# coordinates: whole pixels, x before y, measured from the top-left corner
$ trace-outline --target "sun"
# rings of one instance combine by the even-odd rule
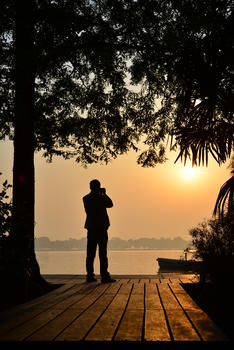
[[[191,179],[195,177],[196,173],[196,168],[192,167],[184,167],[183,172],[183,176],[188,179]]]

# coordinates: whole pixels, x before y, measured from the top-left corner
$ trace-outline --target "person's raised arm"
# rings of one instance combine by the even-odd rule
[[[113,207],[113,203],[109,196],[106,194],[106,190],[105,188],[101,188],[101,192],[103,197],[105,206],[106,208],[110,208]]]

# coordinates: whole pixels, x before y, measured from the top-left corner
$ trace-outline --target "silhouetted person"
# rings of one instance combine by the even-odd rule
[[[84,207],[87,215],[85,226],[87,230],[87,255],[86,259],[87,281],[88,282],[96,281],[94,273],[94,261],[96,253],[97,244],[99,248],[100,270],[101,277],[102,283],[106,283],[115,282],[115,280],[111,278],[108,269],[107,246],[108,239],[108,235],[107,231],[110,224],[109,219],[106,208],[110,208],[114,206],[113,205],[112,200],[106,195],[106,191],[103,187],[102,189],[99,181],[95,179],[90,182],[90,186],[91,192],[85,196],[83,198]]]

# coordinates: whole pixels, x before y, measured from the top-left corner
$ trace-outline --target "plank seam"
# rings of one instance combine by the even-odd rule
[[[133,282],[128,298],[128,299],[126,303],[126,305],[124,309],[120,319],[116,328],[113,335],[112,340],[113,341],[119,329],[121,323],[126,312],[132,292],[134,284]]]
[[[110,288],[110,284],[93,302],[87,307],[78,314],[72,321],[67,324],[65,328],[56,335],[53,340],[54,340],[62,333],[74,322],[84,313],[98,301],[103,295],[104,293],[105,295],[106,290]]]
[[[116,293],[115,293],[113,297],[102,312],[101,313],[93,324],[89,329],[84,336],[83,335],[82,341],[85,340],[85,339],[95,326],[106,311],[111,304],[118,293],[120,289],[123,284],[121,284],[118,289]]]
[[[185,315],[191,324],[195,331],[199,337],[202,342],[203,340],[203,339],[198,330],[193,322],[190,318],[188,314],[184,308],[183,307],[176,295],[173,290],[170,286],[168,283],[168,285],[172,293],[179,305],[183,311]]]
[[[145,341],[145,325],[146,309],[146,285],[144,282],[144,310],[143,314],[142,329],[142,341]]]
[[[168,329],[171,340],[172,341],[174,341],[174,339],[171,328],[169,322],[167,315],[166,310],[163,303],[160,293],[157,283],[156,282],[156,286],[158,293],[161,304],[164,314],[164,315]]]
[[[60,313],[59,313],[53,318],[49,320],[45,323],[40,326],[36,329],[29,335],[24,338],[23,340],[27,340],[29,338],[35,333],[48,324],[52,321],[59,317],[61,314],[65,312],[77,302],[77,301],[72,302],[74,303],[68,304],[70,305],[63,309],[62,309]],[[81,293],[80,294],[82,296],[80,300],[79,298],[79,302],[81,301],[95,290],[97,288],[96,285],[94,289],[89,291],[88,293],[83,295],[83,297]],[[51,308],[56,307],[56,306],[59,302],[50,307],[50,308],[43,310],[40,314],[47,311]],[[70,295],[66,298],[67,300],[68,299],[77,294],[78,294],[80,290],[79,289],[78,293],[76,292]],[[30,320],[32,320],[39,315],[39,314],[37,315]],[[62,300],[66,300],[64,299],[62,299]],[[25,324],[27,322],[26,320]],[[82,289],[81,290],[82,292]]]
[[[7,330],[6,333],[9,333],[21,326],[32,320],[37,317],[41,314],[48,311],[49,310],[54,307],[58,304],[63,300],[65,299],[61,291],[61,294],[59,295],[55,295],[58,297],[54,299],[54,301],[49,306],[44,308],[41,308],[39,307],[46,303],[43,301],[44,302],[38,305],[36,304],[27,309],[26,313],[29,313],[35,309],[33,308],[36,308],[38,312],[36,313],[31,317],[25,320],[24,321],[14,325]],[[75,288],[75,286],[73,286],[66,289],[63,292],[64,293],[73,288]],[[17,314],[16,315],[17,317]]]

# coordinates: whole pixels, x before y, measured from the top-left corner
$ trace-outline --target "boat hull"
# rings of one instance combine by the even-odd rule
[[[201,262],[190,260],[175,259],[163,258],[158,258],[155,260],[157,260],[159,267],[159,271],[172,271],[185,272],[183,271],[190,272],[198,272],[200,268],[201,264]]]

